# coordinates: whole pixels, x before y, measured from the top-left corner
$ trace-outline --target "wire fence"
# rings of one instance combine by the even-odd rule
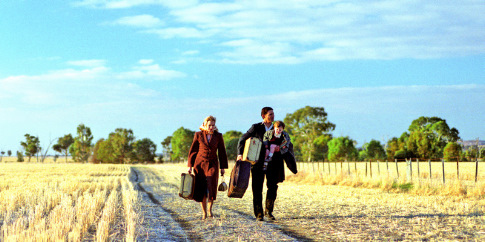
[[[485,181],[485,173],[480,171],[483,161],[475,158],[475,161],[469,161],[465,162],[458,159],[455,161],[446,161],[443,159],[437,160],[409,159],[395,160],[393,161],[370,160],[362,161],[338,161],[298,162],[298,170],[331,175],[337,175],[342,174],[363,176],[373,178],[387,177],[388,178],[405,178],[408,182],[419,181],[424,179],[433,180],[438,180],[444,184],[450,180],[457,180],[474,182]]]

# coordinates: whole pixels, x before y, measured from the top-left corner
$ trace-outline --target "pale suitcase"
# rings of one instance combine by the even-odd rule
[[[181,176],[181,183],[179,189],[179,196],[185,199],[193,199],[195,184],[195,176],[191,174],[186,173],[182,173]]]
[[[262,143],[261,140],[255,137],[251,137],[246,140],[243,155],[243,161],[247,161],[253,165],[256,164],[259,158],[261,150]]]

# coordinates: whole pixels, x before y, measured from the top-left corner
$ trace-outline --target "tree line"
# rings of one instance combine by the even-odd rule
[[[485,149],[478,147],[471,147],[465,151],[457,142],[460,138],[457,128],[450,128],[444,119],[437,117],[420,117],[412,121],[407,131],[403,132],[400,137],[393,137],[383,144],[379,141],[373,139],[357,149],[357,142],[349,137],[335,137],[330,133],[337,127],[327,119],[327,114],[323,107],[316,107],[306,106],[286,115],[283,121],[286,125],[285,129],[290,135],[294,146],[294,150],[297,160],[310,162],[327,160],[331,161],[352,160],[356,161],[369,160],[389,160],[410,158],[433,159],[439,159],[443,158],[450,161],[457,159],[462,160],[485,157]],[[75,138],[70,133],[58,138],[52,148],[66,158],[70,155],[75,162],[108,163],[115,163],[120,164],[145,162],[149,163],[174,161],[178,162],[186,159],[195,131],[181,127],[168,136],[161,142],[162,148],[162,155],[156,156],[157,145],[148,138],[137,140],[131,129],[118,128],[106,138],[102,138],[93,144],[93,136],[89,127],[79,124]],[[39,138],[25,133],[25,141],[20,142],[24,152],[17,151],[17,161],[24,161],[24,154],[30,162],[32,157],[37,157],[37,161],[43,162],[51,144],[42,155]],[[236,159],[238,142],[243,133],[239,131],[231,130],[223,134],[226,149],[229,159]],[[11,150],[7,154],[11,156]],[[55,160],[60,156],[56,155]],[[2,151],[2,156],[6,153]]]

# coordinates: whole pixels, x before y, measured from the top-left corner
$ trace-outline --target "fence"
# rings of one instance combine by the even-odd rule
[[[485,180],[485,173],[479,174],[479,163],[484,162],[477,159],[471,162],[463,162],[459,160],[445,163],[444,159],[438,160],[431,160],[409,159],[399,160],[395,159],[394,161],[368,161],[345,161],[331,162],[327,161],[323,162],[298,162],[298,169],[313,172],[319,172],[331,175],[346,174],[350,175],[354,174],[363,175],[367,177],[379,177],[404,178],[411,183],[415,180],[420,181],[424,179],[433,180],[440,180],[444,185],[447,180],[454,179],[465,181],[472,181],[476,182]]]

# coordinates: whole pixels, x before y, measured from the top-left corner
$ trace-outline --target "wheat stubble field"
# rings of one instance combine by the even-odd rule
[[[393,186],[391,182],[378,178],[358,178],[342,174],[332,175],[326,173],[312,174],[307,167],[301,166],[299,175],[289,175],[284,183],[280,184],[274,214],[278,220],[274,222],[255,222],[252,211],[252,194],[250,188],[242,199],[228,198],[225,193],[219,193],[214,209],[215,218],[200,221],[200,208],[197,203],[180,198],[177,194],[181,173],[186,171],[185,164],[139,165],[39,164],[0,163],[0,241],[227,241],[297,241],[404,240],[458,240],[479,241],[485,239],[485,207],[483,182],[470,186],[450,181],[448,185],[421,185],[422,188],[402,190],[402,186]],[[473,169],[463,167],[459,174],[472,173]]]

